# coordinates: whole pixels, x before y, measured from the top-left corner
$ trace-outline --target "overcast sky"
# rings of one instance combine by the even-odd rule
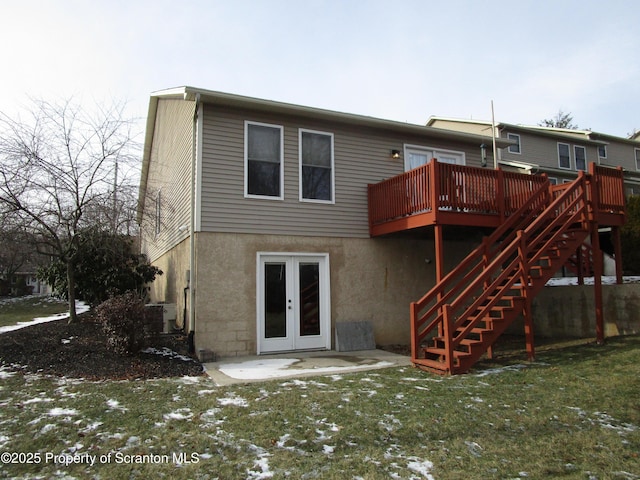
[[[636,0],[481,0],[186,0],[174,1],[152,0],[0,0],[0,111],[13,114],[32,97],[47,99],[75,97],[87,100],[110,98],[128,101],[130,116],[145,118],[150,92],[184,85],[418,124],[424,124],[431,115],[490,120],[492,99],[497,122],[535,124],[561,110],[572,113],[577,126],[624,137],[640,126],[640,3]]]

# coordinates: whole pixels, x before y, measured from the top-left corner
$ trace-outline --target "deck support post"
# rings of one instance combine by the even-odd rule
[[[532,300],[527,290],[525,300],[525,304],[523,313],[524,319],[524,328],[525,334],[526,348],[528,360],[532,362],[535,361],[535,353],[534,334],[533,327],[532,304]]]
[[[594,294],[596,325],[596,340],[598,344],[604,344],[604,330],[603,307],[602,281],[603,265],[603,255],[600,247],[598,227],[597,222],[592,222],[592,228],[591,236],[593,252],[594,280]]]
[[[622,247],[621,242],[620,227],[616,226],[612,228],[612,241],[614,249],[614,253],[616,274],[616,284],[623,284],[622,258]]]
[[[597,213],[600,205],[599,188],[595,181],[595,163],[590,164],[590,174],[586,176],[585,186],[588,188],[590,195],[587,196],[585,191],[585,202],[588,197],[590,201],[588,205],[589,224],[591,232],[591,240],[593,255],[594,283],[594,296],[595,310],[596,332],[596,342],[599,344],[604,344],[604,329],[603,308],[602,285],[603,263],[603,256],[600,245]],[[580,172],[581,176],[584,173]]]
[[[584,268],[583,261],[584,263],[582,244],[576,249],[576,263],[577,271],[578,285],[584,285]]]
[[[438,224],[434,225],[435,253],[436,282],[437,285],[445,276],[444,269],[444,253],[443,230],[443,226]],[[441,324],[438,328],[438,335],[441,336],[444,334]],[[441,298],[441,294],[438,294],[438,301]]]

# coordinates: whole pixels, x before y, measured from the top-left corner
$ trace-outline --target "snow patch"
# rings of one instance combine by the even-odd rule
[[[578,277],[561,277],[559,278],[552,278],[548,280],[545,286],[565,286],[578,285]],[[602,285],[612,285],[616,284],[616,276],[602,276]],[[623,283],[640,283],[640,276],[624,276],[623,279]],[[594,277],[584,277],[584,285],[594,285]]]
[[[51,416],[67,416],[78,415],[78,411],[74,409],[57,408],[57,407],[50,410],[49,409],[48,415]]]
[[[163,418],[166,420],[186,420],[192,418],[193,414],[189,408],[182,408],[164,415]]]
[[[294,375],[298,375],[321,374],[325,373],[334,375],[338,372],[347,372],[377,368],[390,367],[395,364],[385,361],[381,361],[371,365],[362,365],[342,367],[295,368],[291,368],[294,364],[299,362],[301,359],[293,358],[285,359],[266,359],[252,360],[236,363],[223,364],[218,366],[218,370],[227,376],[235,379],[244,380],[257,380],[279,378]]]
[[[248,401],[242,397],[238,397],[235,393],[230,393],[227,397],[219,398],[218,403],[223,406],[229,406],[248,407],[249,405]]]
[[[433,463],[429,461],[425,460],[415,459],[409,459],[412,460],[408,462],[407,467],[410,470],[421,475],[429,480],[434,480],[434,477],[429,473],[433,467]]]
[[[17,324],[0,327],[0,333],[3,333],[20,329],[42,323],[46,323],[52,321],[64,319],[69,317],[69,313],[67,312],[45,317],[39,317],[35,318],[30,321],[22,322],[18,322]],[[90,306],[81,301],[76,301],[76,313],[79,314],[83,313],[89,310]]]
[[[194,360],[193,358],[182,355],[166,347],[162,347],[162,349],[152,348],[154,347],[150,347],[145,349],[141,350],[142,353],[153,354],[168,357],[172,359],[176,359],[189,362],[193,362]]]

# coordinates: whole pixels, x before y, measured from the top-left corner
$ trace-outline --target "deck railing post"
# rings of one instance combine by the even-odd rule
[[[437,221],[437,217],[439,208],[440,190],[440,171],[439,166],[437,161],[434,157],[430,162],[431,174],[431,207],[434,214],[434,220]]]
[[[497,185],[496,194],[496,198],[498,205],[499,216],[501,225],[504,222],[506,206],[505,203],[505,180],[503,170],[499,168],[497,170],[497,180],[496,178]]]

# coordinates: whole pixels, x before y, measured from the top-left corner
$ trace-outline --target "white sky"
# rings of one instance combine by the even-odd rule
[[[432,115],[490,120],[493,99],[497,122],[533,124],[554,116],[561,109],[572,114],[579,127],[622,136],[640,128],[640,2],[634,0],[254,0],[40,0],[0,0],[0,111],[13,114],[32,97],[47,99],[66,99],[72,95],[90,101],[111,98],[128,101],[130,116],[145,118],[150,92],[185,85],[413,123],[423,124]]]

